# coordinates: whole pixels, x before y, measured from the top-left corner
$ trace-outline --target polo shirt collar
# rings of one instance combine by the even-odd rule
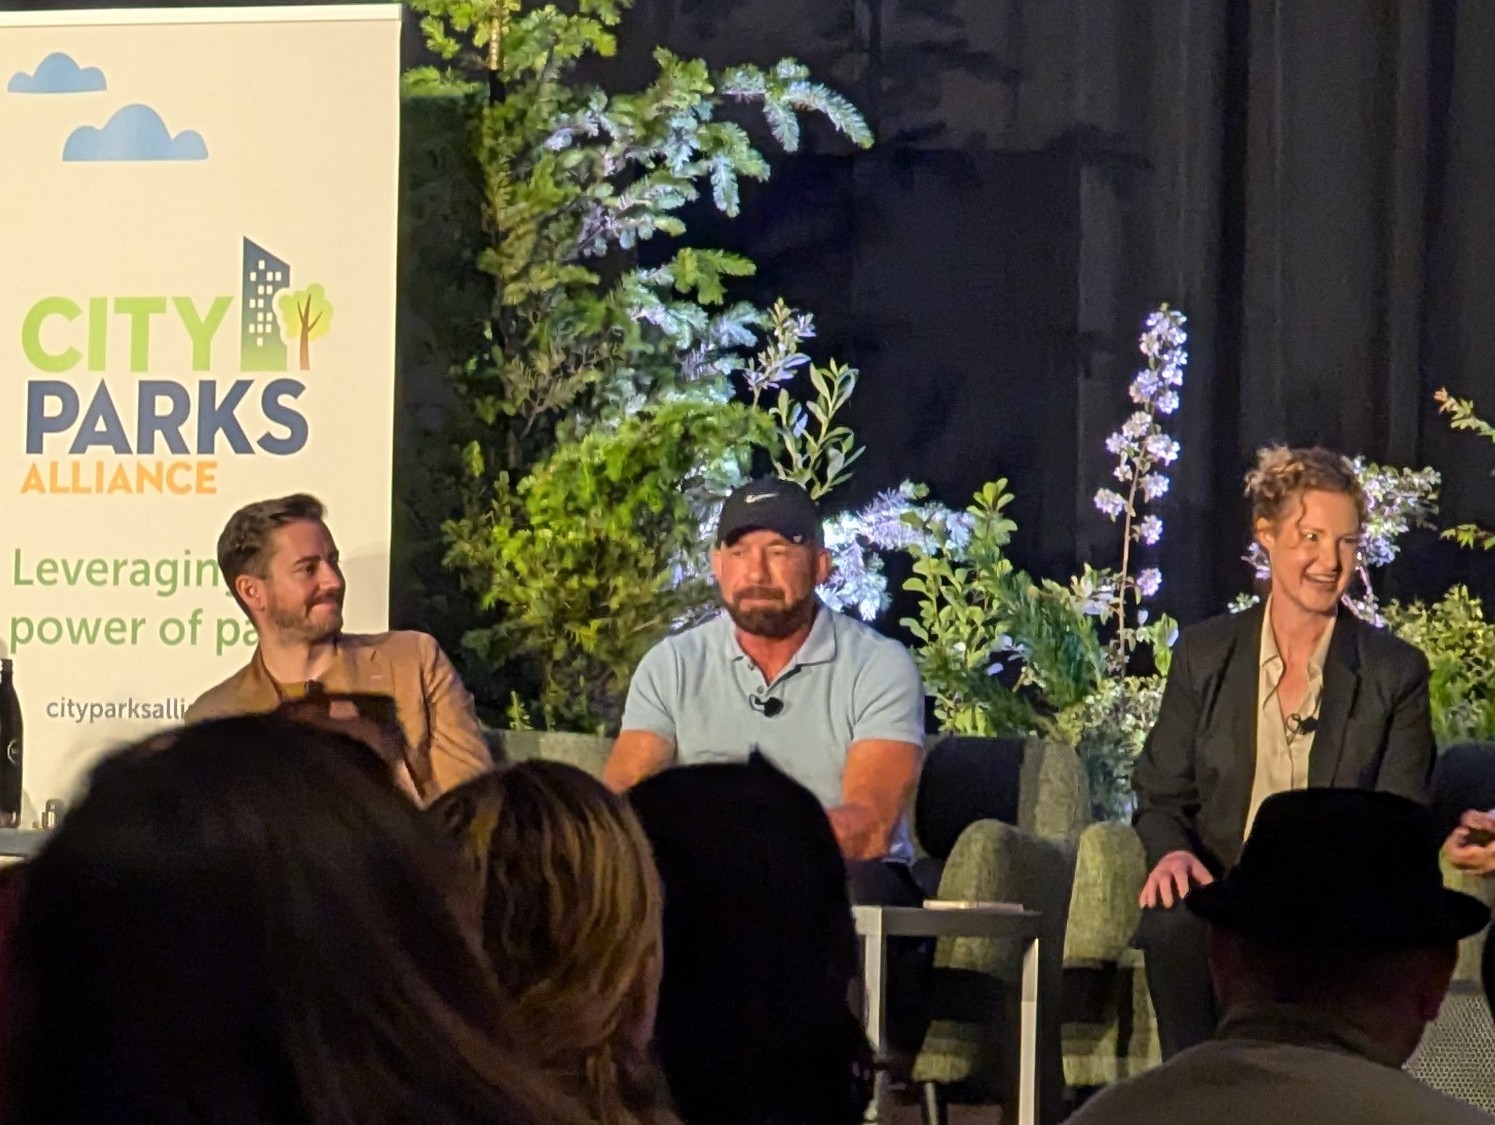
[[[785,673],[802,666],[829,663],[835,659],[837,652],[837,643],[834,612],[817,599],[815,616],[809,634],[785,669]],[[735,624],[724,609],[719,618],[724,623],[730,655],[733,660],[749,660],[739,642]]]
[[[791,664],[795,666],[813,664],[828,663],[834,660],[837,652],[837,642],[834,616],[834,612],[817,599],[816,604],[816,615],[810,632]]]

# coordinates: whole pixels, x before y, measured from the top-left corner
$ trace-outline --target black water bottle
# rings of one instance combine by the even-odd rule
[[[22,802],[23,747],[24,743],[22,713],[13,681],[13,661],[0,659],[0,746],[4,752],[0,760],[0,827],[14,827],[19,826]]]

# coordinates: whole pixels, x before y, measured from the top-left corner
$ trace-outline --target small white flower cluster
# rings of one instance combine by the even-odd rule
[[[1431,467],[1417,470],[1380,466],[1357,456],[1351,464],[1366,499],[1367,517],[1361,533],[1361,556],[1366,566],[1381,567],[1393,562],[1399,551],[1396,539],[1414,526],[1427,526],[1431,515],[1436,512],[1441,475]]]
[[[1160,588],[1162,579],[1160,571],[1156,568],[1145,568],[1137,574],[1136,583],[1141,593],[1144,598],[1153,598]]]
[[[853,610],[864,620],[871,621],[890,606],[883,560],[877,551],[919,549],[928,552],[943,550],[959,553],[970,541],[973,516],[924,499],[928,490],[905,480],[897,489],[884,491],[860,511],[840,513],[825,521],[825,545],[833,558],[832,577],[817,590],[823,603],[837,611]]]

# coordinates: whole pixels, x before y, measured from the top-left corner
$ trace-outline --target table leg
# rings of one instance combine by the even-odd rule
[[[1016,1125],[1036,1125],[1037,1119],[1038,1084],[1037,1080],[1038,1034],[1039,941],[1036,936],[1026,943],[1022,963],[1021,978],[1019,1059],[1020,1067]]]
[[[865,1028],[872,1051],[875,1066],[873,1097],[864,1119],[870,1125],[887,1122],[890,1095],[887,1072],[884,1066],[886,985],[885,977],[886,959],[886,941],[883,931],[881,911],[877,908],[856,907],[863,944],[863,975]]]

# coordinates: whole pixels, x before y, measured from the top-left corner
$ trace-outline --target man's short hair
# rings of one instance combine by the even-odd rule
[[[255,502],[240,509],[231,516],[219,538],[217,546],[217,559],[221,574],[235,600],[248,615],[248,609],[235,588],[236,579],[244,574],[264,579],[267,575],[271,537],[276,530],[291,523],[305,521],[324,523],[325,507],[318,499],[308,494],[294,494],[289,496]]]

